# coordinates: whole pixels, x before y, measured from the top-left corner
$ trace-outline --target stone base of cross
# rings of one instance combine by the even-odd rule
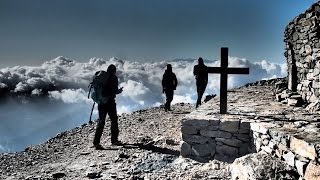
[[[228,74],[249,74],[249,68],[229,68],[228,65],[228,48],[226,47],[222,47],[221,50],[221,67],[208,67],[208,73],[219,73],[220,75],[220,114],[226,114],[227,112],[227,90],[228,78]]]

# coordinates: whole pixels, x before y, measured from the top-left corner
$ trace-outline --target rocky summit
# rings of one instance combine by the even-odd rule
[[[173,111],[165,112],[162,107],[150,108],[119,116],[120,141],[124,144],[117,146],[110,145],[110,123],[108,119],[105,128],[101,143],[105,150],[95,150],[92,146],[96,123],[84,125],[62,133],[42,144],[28,147],[22,152],[0,154],[0,179],[238,179],[303,179],[318,179],[319,167],[319,148],[313,144],[318,144],[319,136],[319,113],[309,113],[306,109],[304,104],[289,104],[285,101],[277,101],[277,94],[282,93],[286,82],[283,78],[266,81],[261,81],[228,91],[228,114],[224,115],[215,114],[219,111],[219,98],[213,98],[196,110],[192,104],[179,103],[173,106]],[[195,123],[206,130],[193,129],[184,125]],[[215,153],[206,151],[211,147],[204,144],[214,142]],[[206,116],[214,116],[218,117],[210,120],[209,129],[205,125],[207,121]],[[240,149],[251,142],[253,146],[244,151]],[[232,159],[226,159],[230,153],[235,154]],[[196,121],[187,121],[191,117],[200,119]],[[190,148],[183,146],[186,142],[190,143]],[[252,124],[240,123],[244,119]],[[200,159],[188,155],[202,156]],[[200,160],[204,157],[210,157],[205,161]],[[249,137],[242,137],[245,133]],[[211,124],[219,122],[216,126]]]
[[[119,118],[119,125],[120,133],[119,140],[124,144],[119,146],[113,146],[110,142],[110,120],[107,119],[101,143],[105,150],[95,150],[92,146],[92,142],[96,126],[96,122],[84,125],[62,133],[42,144],[28,147],[22,152],[0,154],[0,179],[98,179],[191,179],[196,178],[200,179],[210,177],[213,179],[222,179],[229,178],[230,174],[227,168],[227,163],[217,161],[213,161],[209,163],[203,164],[193,160],[180,157],[180,145],[181,137],[180,133],[181,125],[181,119],[187,114],[194,110],[194,105],[181,103],[173,106],[173,111],[165,112],[163,108],[159,107],[141,110],[128,114],[122,114]]]

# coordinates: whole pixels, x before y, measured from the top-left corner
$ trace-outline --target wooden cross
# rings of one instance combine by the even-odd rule
[[[228,74],[249,74],[249,68],[228,68],[228,48],[226,47],[222,47],[221,50],[221,67],[208,67],[208,73],[219,73],[220,75],[220,114],[226,114],[227,112],[227,88],[228,78]]]

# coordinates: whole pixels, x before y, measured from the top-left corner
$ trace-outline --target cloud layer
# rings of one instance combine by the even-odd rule
[[[34,67],[28,66],[19,66],[0,69],[0,98],[6,99],[0,103],[0,152],[4,152],[19,151],[31,144],[37,144],[42,142],[58,133],[80,125],[88,121],[93,100],[87,98],[88,85],[91,81],[93,74],[99,70],[106,70],[111,63],[117,66],[117,75],[119,79],[119,86],[124,87],[122,92],[117,98],[118,113],[130,112],[136,110],[153,106],[158,106],[164,103],[165,98],[162,92],[161,82],[163,73],[168,63],[172,64],[173,70],[176,74],[178,81],[178,86],[174,96],[173,103],[183,102],[194,103],[197,97],[196,92],[195,79],[193,75],[193,67],[198,61],[190,59],[178,59],[170,61],[153,62],[155,63],[125,61],[114,58],[107,60],[99,58],[92,58],[87,63],[82,63],[62,57],[57,58],[46,62],[39,66]],[[228,80],[228,87],[231,88],[243,85],[247,83],[263,79],[286,76],[285,65],[271,63],[265,60],[253,63],[245,59],[233,57],[229,57],[229,67],[250,67],[250,75],[229,75]],[[218,74],[209,74],[209,82],[205,94],[219,94],[220,79]],[[206,65],[211,66],[220,66],[220,61],[205,61]],[[97,118],[97,110],[95,109],[93,115],[93,119]],[[8,99],[3,97],[8,95]]]
[[[37,67],[25,66],[19,66],[0,69],[0,92],[10,92],[10,94],[24,94],[36,96],[44,94],[53,99],[57,99],[67,103],[90,103],[86,96],[87,96],[88,85],[94,73],[99,70],[106,70],[110,64],[115,64],[117,68],[117,74],[119,78],[119,86],[125,87],[123,93],[118,96],[117,100],[119,108],[119,112],[125,112],[156,105],[163,103],[164,97],[162,94],[161,79],[167,63],[171,63],[174,71],[177,76],[179,84],[175,93],[173,103],[182,102],[187,102],[194,103],[196,98],[196,93],[195,80],[192,73],[196,60],[189,60],[180,59],[172,61],[165,61],[150,63],[133,62],[120,60],[116,58],[111,58],[110,60],[106,60],[99,58],[92,58],[86,63],[82,63],[62,57],[58,57],[50,61],[48,61]],[[243,85],[247,83],[259,80],[285,76],[285,65],[272,63],[265,60],[253,63],[243,58],[229,57],[229,67],[250,67],[250,75],[229,75],[228,87],[231,88]],[[209,74],[209,83],[206,92],[208,94],[213,94],[218,93],[220,80],[218,74]],[[206,61],[207,66],[220,66],[220,61]]]

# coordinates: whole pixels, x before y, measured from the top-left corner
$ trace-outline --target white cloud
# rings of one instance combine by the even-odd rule
[[[188,94],[184,95],[175,95],[173,100],[172,102],[173,104],[181,102],[188,103],[194,103],[194,99],[192,99],[192,95],[191,94]]]
[[[10,101],[6,100],[6,104],[0,107],[0,118],[4,121],[0,127],[0,152],[11,148],[13,142],[16,146],[14,150],[23,150],[26,145],[40,143],[33,138],[42,134],[43,141],[55,134],[80,125],[88,121],[93,101],[87,98],[88,85],[94,73],[99,70],[106,70],[110,64],[115,64],[117,68],[117,75],[119,79],[120,86],[124,86],[124,91],[116,97],[118,113],[125,113],[144,108],[158,106],[164,103],[165,99],[161,85],[162,76],[166,68],[167,63],[171,63],[174,71],[178,79],[178,86],[175,92],[173,103],[185,102],[194,103],[197,97],[196,90],[195,79],[193,75],[193,67],[196,63],[196,60],[175,60],[168,62],[162,61],[153,63],[124,61],[114,58],[107,60],[99,58],[92,58],[86,63],[82,63],[61,57],[48,61],[37,67],[27,66],[18,66],[0,69],[0,88],[0,92],[6,92],[8,88],[12,94],[30,94],[30,97],[8,98]],[[229,67],[250,67],[250,75],[228,75],[228,88],[240,86],[250,82],[275,77],[281,77],[286,75],[286,64],[279,64],[271,63],[265,60],[253,63],[243,58],[229,57]],[[218,74],[210,74],[207,88],[205,94],[219,94],[220,78]],[[205,61],[207,66],[220,66],[220,61]],[[10,134],[9,144],[3,141],[5,134]],[[97,119],[97,105],[93,112],[93,119]],[[49,98],[41,98],[47,94]]]
[[[5,84],[0,82],[0,89],[3,89],[9,87]]]
[[[49,97],[53,98],[54,99],[61,100],[66,103],[88,103],[92,102],[87,98],[87,93],[82,89],[75,89],[77,90],[71,89],[64,89],[60,91],[53,91],[49,92]]]
[[[30,88],[25,82],[20,82],[16,85],[16,89],[15,87],[14,92],[18,93],[21,92],[28,92]]]
[[[281,65],[281,74],[284,76],[286,76],[288,71],[288,68],[286,63],[282,64]]]
[[[150,91],[149,88],[145,87],[141,82],[134,81],[129,79],[127,82],[124,82],[120,84],[121,87],[125,87],[123,89],[122,96],[129,97],[135,97],[143,95],[149,92]]]
[[[106,60],[99,58],[92,58],[86,63],[77,62],[60,56],[37,67],[27,66],[18,66],[0,69],[0,88],[9,88],[14,93],[27,93],[36,95],[45,91],[49,91],[49,97],[63,101],[67,103],[90,102],[90,100],[86,99],[88,86],[94,73],[99,70],[106,70],[110,64],[115,64],[117,68],[117,73],[119,80],[119,86],[123,86],[124,90],[121,94],[117,96],[117,103],[119,108],[119,112],[127,112],[138,109],[162,104],[166,98],[162,93],[161,80],[167,63],[171,63],[174,71],[178,79],[178,86],[174,98],[173,103],[184,102],[195,102],[196,98],[196,92],[195,79],[193,75],[193,67],[197,61],[195,60],[176,60],[168,62],[163,61],[151,63],[145,62],[141,62],[123,61],[116,58],[111,58],[110,60]],[[229,57],[229,67],[250,67],[250,75],[229,75],[228,88],[236,87],[259,80],[285,76],[286,68],[286,64],[277,64],[269,62],[265,60],[253,63],[243,58]],[[218,74],[210,74],[206,94],[215,94],[219,92],[220,79]],[[206,61],[207,66],[220,66],[220,61]]]
[[[34,89],[33,91],[32,89],[31,95],[40,96],[42,93],[42,91],[38,89]]]

